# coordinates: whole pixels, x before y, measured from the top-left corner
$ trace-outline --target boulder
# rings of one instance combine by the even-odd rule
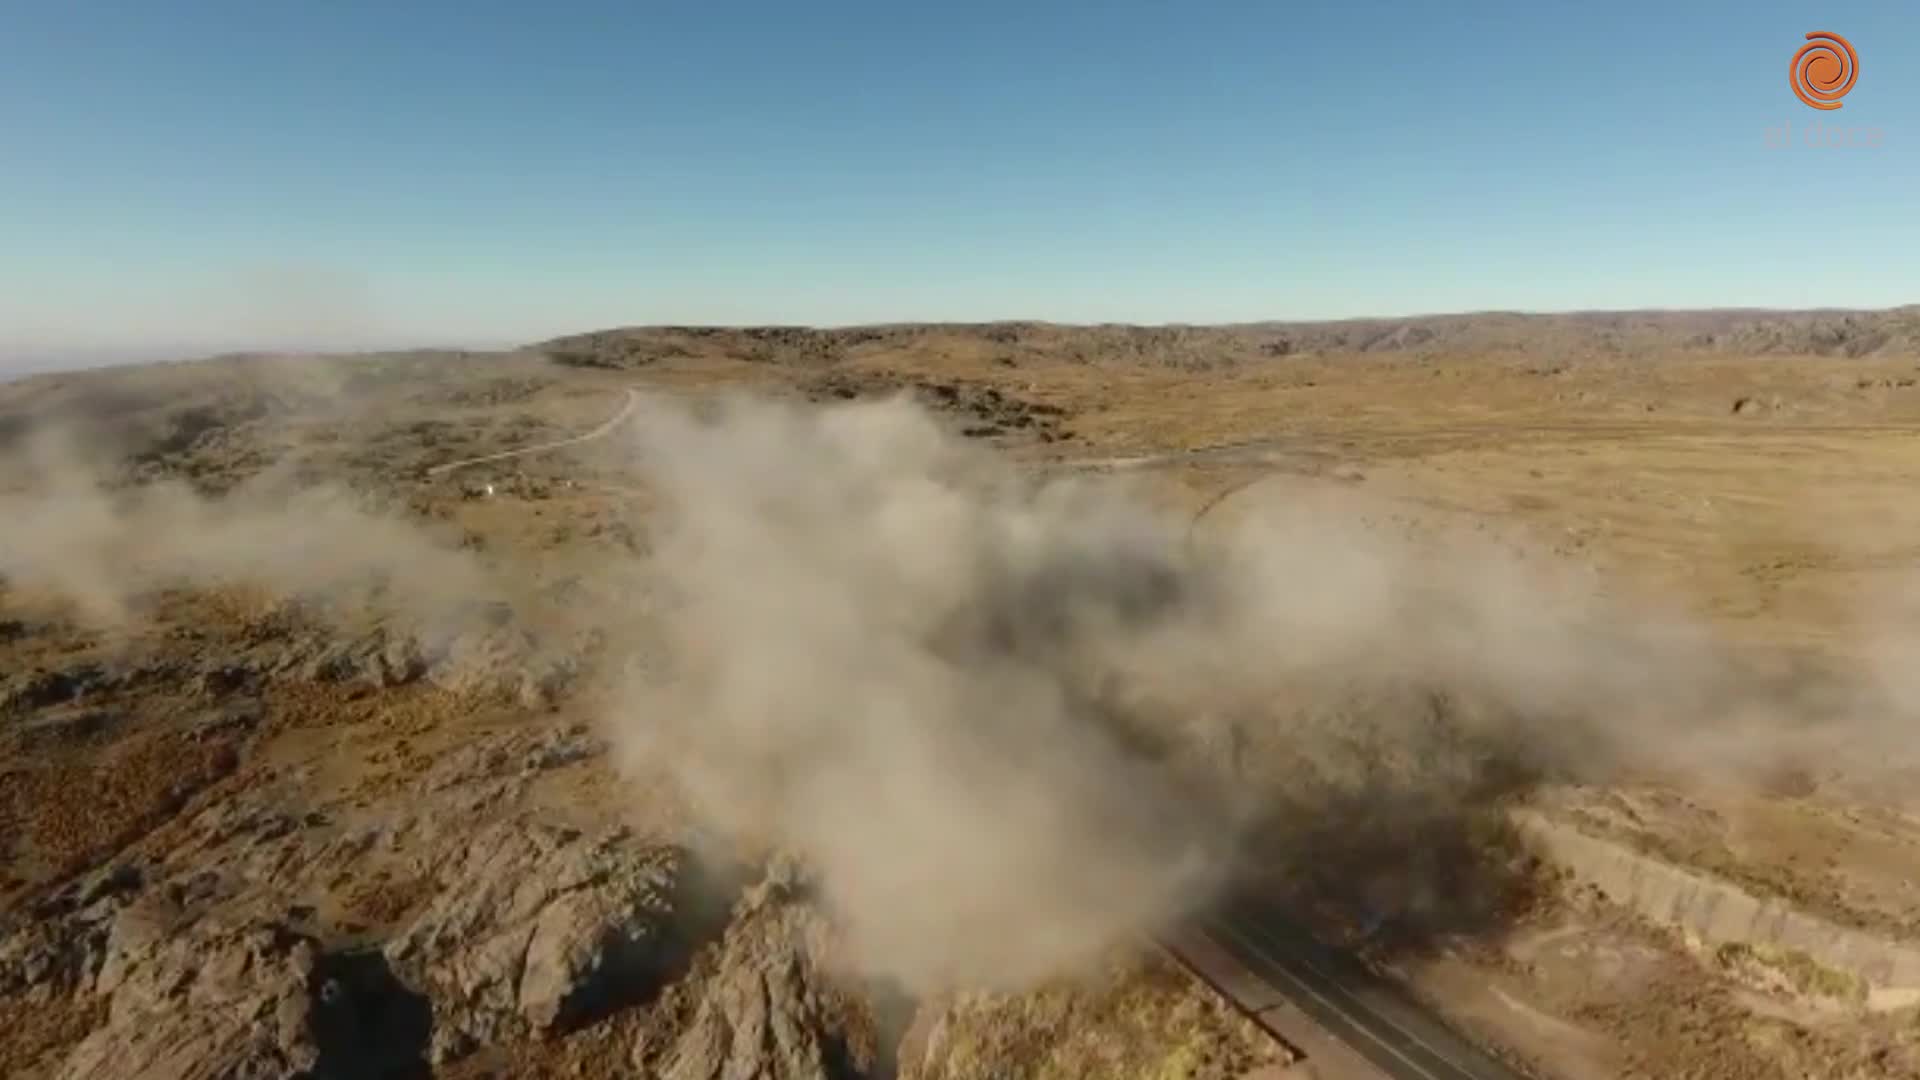
[[[784,881],[770,880],[745,895],[722,940],[703,957],[689,986],[691,1021],[666,1039],[644,1038],[634,1047],[631,1063],[638,1074],[673,1080],[826,1080],[867,1073],[862,1061],[872,1059],[875,1050],[853,1034],[871,1026],[858,1021],[862,1008],[826,974],[821,959],[827,931],[822,916]]]
[[[184,1080],[281,1077],[313,1070],[320,1062],[320,1048],[311,1030],[312,1007],[310,989],[319,952],[313,941],[273,923],[242,918],[190,919],[161,897],[144,897],[121,911],[112,928],[96,991],[111,995],[107,1022],[78,1043],[57,1075],[64,1080],[111,1076],[123,1080]]]
[[[520,823],[484,829],[441,871],[439,893],[384,950],[397,976],[430,998],[434,1017],[433,1058],[436,1064],[457,1058],[481,1045],[565,1030],[651,988],[669,965],[673,949],[675,902],[685,857],[678,848],[645,845],[619,830],[592,836],[550,825]]]

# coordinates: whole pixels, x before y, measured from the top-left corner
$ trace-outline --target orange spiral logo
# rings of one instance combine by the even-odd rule
[[[1823,110],[1834,110],[1842,107],[1841,99],[1853,88],[1858,76],[1858,59],[1855,50],[1845,38],[1829,32],[1806,33],[1807,43],[1795,53],[1790,68],[1790,83],[1795,94],[1808,106]]]

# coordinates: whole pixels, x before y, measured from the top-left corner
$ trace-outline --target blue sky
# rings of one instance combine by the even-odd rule
[[[1008,318],[1144,322],[1308,318],[1494,308],[1887,305],[1920,300],[1920,3],[1869,2],[1172,4],[906,3],[312,3],[0,0],[0,350],[524,340],[584,328],[639,322],[850,322]],[[1843,33],[1859,49],[1862,76],[1841,110],[1819,113],[1797,102],[1787,86],[1788,60],[1810,29]],[[1881,131],[1878,146],[1806,146],[1814,124]],[[1766,128],[1789,123],[1794,144],[1770,149]]]

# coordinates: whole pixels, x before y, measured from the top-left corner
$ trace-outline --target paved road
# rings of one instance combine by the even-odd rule
[[[1329,1080],[1524,1080],[1526,1076],[1464,1038],[1402,991],[1349,956],[1321,944],[1284,913],[1269,905],[1241,903],[1200,919],[1164,943],[1182,962],[1254,1015],[1269,1030],[1304,1053],[1317,1075]]]

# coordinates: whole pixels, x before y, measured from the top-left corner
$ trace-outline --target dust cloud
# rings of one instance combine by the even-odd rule
[[[38,431],[25,442],[9,488],[0,494],[0,580],[50,590],[72,604],[82,619],[100,628],[126,628],[138,620],[140,600],[160,590],[223,585],[253,586],[341,625],[368,615],[391,621],[397,633],[442,648],[476,625],[486,607],[504,594],[497,576],[447,539],[345,487],[299,483],[283,471],[270,470],[216,498],[173,479],[128,486],[110,482],[108,462],[84,449],[69,430]]]
[[[1084,479],[1035,480],[955,437],[904,400],[813,409],[736,398],[701,414],[661,405],[634,425],[635,461],[664,499],[654,554],[667,597],[665,665],[632,677],[612,724],[630,767],[670,772],[720,826],[795,850],[811,862],[868,964],[917,988],[1019,982],[1074,967],[1108,945],[1181,916],[1254,863],[1328,884],[1321,898],[1464,923],[1496,917],[1520,883],[1471,875],[1495,801],[1545,780],[1599,781],[1631,767],[1729,772],[1766,766],[1782,710],[1701,627],[1679,614],[1613,603],[1591,577],[1445,530],[1397,540],[1366,524],[1366,507],[1341,493],[1269,501],[1193,543],[1185,519],[1116,484]],[[1464,867],[1411,866],[1456,851]]]
[[[1220,864],[1204,803],[1118,731],[1102,647],[1149,630],[1181,602],[1176,523],[1066,485],[1033,490],[902,402],[811,411],[735,400],[705,421],[666,407],[644,411],[636,424],[639,459],[669,507],[654,542],[667,597],[668,668],[636,678],[615,727],[631,765],[670,769],[706,815],[739,834],[760,835],[803,856],[845,922],[864,965],[917,987],[1019,981],[1051,972],[1167,915],[1203,888]]]
[[[1316,489],[1257,499],[1195,536],[1184,515],[1111,478],[1041,478],[957,436],[905,399],[817,407],[733,397],[712,404],[648,401],[619,437],[625,465],[657,500],[644,556],[617,555],[572,595],[569,629],[606,644],[594,687],[620,767],[635,780],[672,782],[712,830],[797,855],[846,931],[854,965],[919,990],[1014,985],[1079,968],[1113,945],[1164,926],[1260,870],[1330,903],[1440,931],[1496,921],[1522,885],[1492,845],[1498,801],[1545,781],[1604,781],[1631,769],[1735,773],[1845,749],[1852,760],[1897,757],[1906,720],[1890,680],[1812,689],[1759,678],[1688,617],[1611,598],[1593,577],[1442,526],[1399,537],[1369,521],[1373,508],[1350,492]],[[447,641],[472,626],[477,606],[512,591],[502,574],[412,520],[335,489],[301,487],[270,476],[216,498],[167,484],[108,491],[72,449],[39,442],[29,484],[0,496],[0,576],[62,591],[100,619],[120,619],[143,589],[239,580],[314,598],[351,592],[423,636]]]

